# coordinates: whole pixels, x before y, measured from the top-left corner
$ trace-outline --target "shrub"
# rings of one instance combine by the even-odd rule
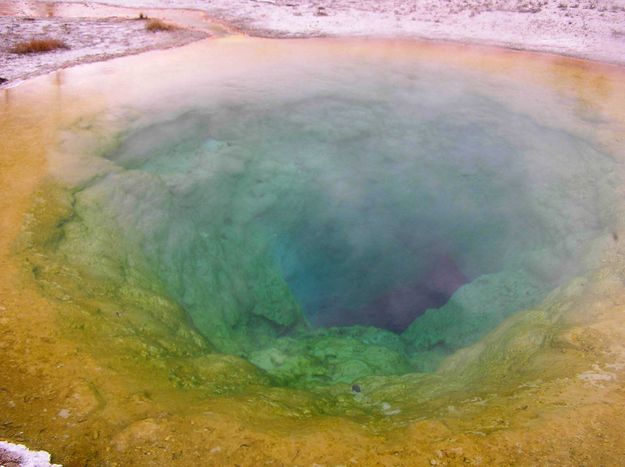
[[[57,39],[52,39],[45,38],[41,39],[33,39],[28,41],[20,42],[13,46],[11,52],[19,54],[42,53],[62,49],[67,49],[68,47],[66,43]]]
[[[146,29],[151,32],[166,31],[171,31],[177,28],[175,26],[164,22],[158,19],[150,19],[146,24]]]

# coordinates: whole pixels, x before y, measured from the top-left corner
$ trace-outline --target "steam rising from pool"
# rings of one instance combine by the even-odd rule
[[[198,79],[185,95],[161,109],[144,110],[116,117],[127,127],[89,158],[93,173],[75,187],[73,197],[76,216],[66,223],[60,249],[78,263],[77,250],[103,255],[102,276],[142,266],[185,311],[206,340],[219,351],[244,356],[282,383],[298,385],[352,383],[367,375],[390,375],[433,370],[447,354],[476,342],[514,312],[533,307],[555,288],[592,265],[594,246],[610,234],[613,222],[615,163],[591,139],[523,112],[484,86],[478,74],[405,60],[353,58],[291,67],[287,60],[265,78],[238,75],[229,80]],[[559,102],[553,113],[565,112],[568,104]]]

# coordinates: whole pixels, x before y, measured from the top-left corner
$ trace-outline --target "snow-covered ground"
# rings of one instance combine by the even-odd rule
[[[0,54],[0,76],[12,83],[17,80],[76,64],[101,60],[157,48],[165,48],[181,45],[207,36],[199,32],[183,30],[152,33],[145,30],[145,23],[140,21],[112,18],[94,19],[90,20],[69,18],[64,20],[41,18],[26,20],[0,17],[0,42],[5,48]],[[69,48],[43,54],[16,54],[5,51],[19,41],[34,37],[61,38]]]
[[[207,29],[195,24],[200,14],[196,12],[187,12],[182,16],[171,15],[166,12],[149,10],[149,17],[174,17],[173,23],[182,26],[171,31],[150,32],[146,30],[146,21],[138,19],[138,13],[134,10],[79,6],[45,5],[28,2],[0,2],[0,79],[0,85],[11,86],[23,79],[81,63],[92,62],[150,50],[174,47],[207,37]],[[10,51],[17,44],[34,38],[49,38],[62,40],[66,44],[67,48],[45,53],[33,54],[17,54]]]
[[[57,464],[50,464],[50,454],[44,451],[31,451],[23,445],[0,441],[0,466],[5,467],[62,467]]]
[[[252,34],[283,37],[334,36],[390,36],[415,37],[484,43],[509,47],[554,52],[613,62],[625,63],[625,0],[103,0],[110,4],[139,7],[188,8],[206,11],[210,16],[225,20]]]

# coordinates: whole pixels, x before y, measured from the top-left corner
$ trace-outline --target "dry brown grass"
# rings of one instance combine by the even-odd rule
[[[178,28],[174,25],[164,22],[158,19],[150,19],[146,24],[146,29],[151,32],[168,31],[172,31]]]
[[[42,53],[62,49],[67,49],[68,47],[66,43],[57,39],[52,39],[45,38],[41,39],[32,39],[28,41],[19,42],[12,47],[11,52],[19,54]]]

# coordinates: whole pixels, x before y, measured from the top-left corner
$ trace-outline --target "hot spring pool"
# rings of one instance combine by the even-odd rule
[[[347,417],[363,423],[407,423],[436,413],[456,397],[468,400],[500,383],[512,388],[538,375],[558,377],[578,367],[553,355],[559,339],[584,312],[557,304],[576,299],[620,254],[619,236],[623,228],[623,143],[617,137],[623,123],[615,108],[584,99],[565,63],[541,59],[526,68],[499,52],[398,42],[350,41],[280,41],[227,38],[152,55],[153,61],[129,59],[68,71],[50,85],[40,78],[36,96],[54,110],[53,141],[46,149],[49,175],[28,220],[21,251],[43,293],[68,306],[60,325],[92,355],[123,372],[162,372],[177,391],[200,391],[207,397],[261,397],[279,405],[278,413],[306,417],[317,414]],[[602,83],[604,93],[623,93]]]

